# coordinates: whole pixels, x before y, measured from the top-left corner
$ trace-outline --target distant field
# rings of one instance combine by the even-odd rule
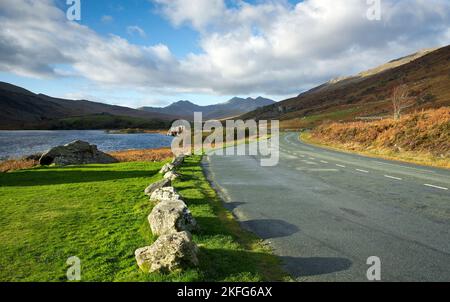
[[[0,281],[66,281],[67,257],[76,256],[82,260],[82,281],[247,281],[280,280],[286,277],[279,267],[279,260],[266,249],[256,237],[242,230],[222,206],[214,191],[207,182],[200,166],[200,157],[190,158],[180,171],[183,176],[175,185],[182,195],[202,228],[200,232],[194,235],[194,241],[201,246],[200,267],[187,270],[183,273],[166,275],[152,274],[146,275],[139,271],[134,258],[135,249],[151,244],[155,240],[146,219],[153,206],[142,192],[147,185],[161,177],[158,173],[163,163],[134,162],[109,165],[91,165],[60,168],[56,167],[40,168],[0,174]]]
[[[154,119],[150,119],[122,116],[118,116],[106,114],[95,114],[81,117],[73,117],[50,121],[44,123],[38,127],[39,129],[60,130],[82,130],[105,129],[168,129],[170,126],[170,122]]]

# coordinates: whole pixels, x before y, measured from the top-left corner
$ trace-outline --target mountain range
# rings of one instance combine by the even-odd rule
[[[302,93],[296,97],[276,103],[272,100],[260,97],[256,98],[234,98],[225,103],[206,106],[200,106],[188,101],[180,101],[163,108],[146,107],[134,109],[81,100],[67,100],[34,93],[22,88],[0,81],[0,129],[116,129],[131,128],[162,129],[169,128],[173,120],[180,118],[191,120],[194,112],[202,112],[204,119],[220,119],[231,118],[265,120],[276,119],[281,121],[282,128],[311,128],[327,121],[343,121],[391,116],[392,112],[392,103],[391,98],[393,90],[400,85],[407,85],[409,98],[413,101],[404,112],[450,106],[450,45],[437,49],[430,49],[397,59],[354,76],[335,79]]]
[[[181,118],[192,120],[194,112],[202,112],[205,119],[215,119],[236,116],[273,103],[274,101],[260,97],[254,99],[250,98],[244,99],[236,97],[225,103],[207,106],[199,106],[187,101],[181,101],[164,108],[155,108],[147,107],[136,109],[83,100],[71,100],[51,97],[43,94],[37,94],[23,88],[4,82],[0,82],[0,129],[4,130],[39,129],[51,130],[62,129],[117,129],[132,128],[155,129],[169,129],[172,121]]]
[[[180,101],[163,108],[151,107],[146,107],[138,108],[147,112],[158,113],[169,115],[176,115],[192,121],[194,112],[203,112],[203,119],[221,119],[234,117],[265,106],[275,104],[273,100],[261,97],[253,98],[243,98],[235,97],[226,102],[207,106],[200,106],[188,101]]]
[[[402,58],[397,59],[354,76],[335,79],[292,98],[256,110],[240,116],[241,119],[280,119],[282,128],[311,128],[326,121],[346,121],[358,119],[375,118],[392,116],[392,95],[394,88],[405,84],[408,90],[408,95],[412,102],[404,112],[410,112],[418,110],[437,108],[450,105],[450,45],[442,48],[425,50]]]
[[[92,129],[115,129],[125,127],[141,127],[149,128],[168,127],[171,121],[177,117],[168,115],[152,113],[120,106],[116,106],[82,100],[71,100],[56,98],[41,94],[37,94],[17,86],[0,81],[0,129]]]

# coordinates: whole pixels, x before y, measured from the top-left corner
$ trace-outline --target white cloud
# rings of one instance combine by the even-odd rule
[[[161,44],[144,47],[131,44],[122,37],[114,36],[102,37],[87,27],[66,21],[64,13],[56,8],[51,0],[30,1],[22,0],[1,0],[0,5],[0,70],[28,76],[42,77],[61,76],[55,65],[62,64],[70,65],[79,75],[98,84],[139,89],[144,87],[158,93],[204,93],[240,95],[253,94],[285,95],[294,94],[337,76],[349,75],[423,48],[449,44],[450,29],[450,2],[446,0],[383,0],[382,21],[369,21],[366,17],[367,5],[365,0],[307,0],[291,6],[286,0],[274,0],[253,4],[237,0],[235,7],[227,7],[223,0],[153,0],[160,5],[161,12],[176,26],[190,25],[201,33],[200,45],[203,51],[190,54],[184,58],[175,58],[167,46]],[[141,34],[137,26],[128,32]]]
[[[221,15],[226,8],[223,0],[188,0],[190,1],[182,0],[154,0],[154,2],[161,5],[162,11],[174,25],[179,26],[186,22],[192,24],[195,28],[200,29],[208,25],[216,19],[221,17]]]
[[[131,35],[137,34],[141,37],[145,38],[147,36],[146,33],[141,27],[135,25],[133,26],[128,26],[127,29],[127,33]]]
[[[112,16],[108,15],[105,15],[101,17],[102,24],[103,23],[110,23],[114,21],[114,18]]]

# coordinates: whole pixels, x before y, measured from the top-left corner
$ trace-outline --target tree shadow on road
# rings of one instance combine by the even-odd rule
[[[261,238],[266,240],[269,239],[287,237],[293,235],[301,230],[295,225],[286,222],[282,220],[270,219],[260,219],[258,220],[252,220],[241,222],[242,227],[243,227],[247,230],[252,232]]]
[[[242,205],[246,204],[243,202],[224,202],[223,204],[226,209],[232,212],[234,210]]]
[[[290,273],[293,277],[297,278],[310,276],[314,276],[328,274],[346,270],[350,268],[352,264],[350,260],[345,258],[329,257],[314,257],[310,258],[290,257],[281,257],[282,260],[286,268]]]

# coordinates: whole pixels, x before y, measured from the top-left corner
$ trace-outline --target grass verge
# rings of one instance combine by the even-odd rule
[[[151,233],[147,218],[153,206],[142,192],[146,185],[161,178],[158,172],[164,162],[135,162],[106,165],[94,165],[63,167],[45,167],[0,174],[0,277],[0,281],[66,281],[66,260],[73,255],[81,259],[82,281],[244,281],[287,280],[286,276],[280,267],[279,261],[255,236],[242,230],[231,214],[222,207],[221,202],[207,181],[200,165],[201,156],[189,158],[180,171],[182,176],[174,185],[179,190],[202,229],[193,237],[200,247],[200,266],[180,273],[166,275],[141,273],[135,263],[134,254],[135,249],[151,244],[155,239]]]
[[[347,145],[342,144],[325,142],[313,137],[309,131],[305,131],[299,136],[304,142],[324,148],[342,152],[357,154],[374,158],[379,158],[396,161],[434,167],[450,169],[450,163],[448,159],[444,159],[438,158],[430,154],[404,151],[400,152],[396,152],[388,149],[378,148],[365,149],[365,150]]]

